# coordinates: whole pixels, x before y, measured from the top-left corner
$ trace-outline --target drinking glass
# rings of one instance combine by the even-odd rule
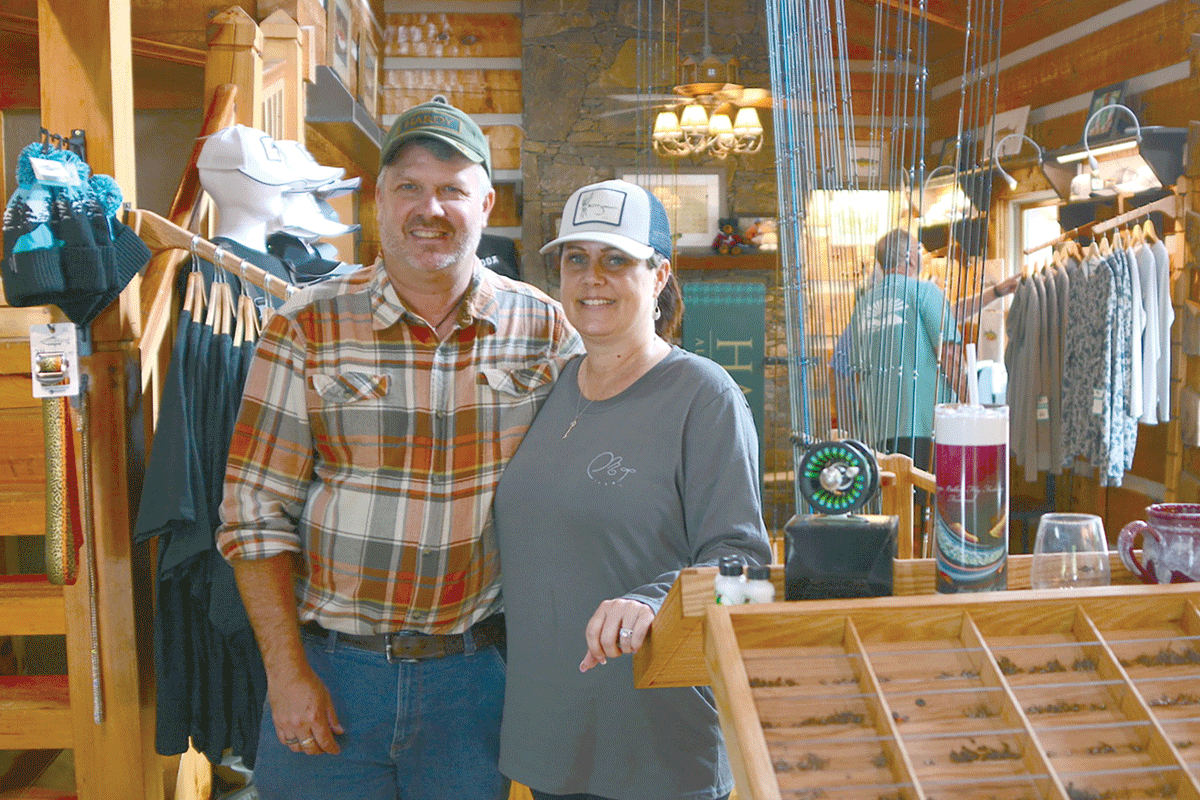
[[[1101,518],[1095,515],[1078,513],[1047,513],[1039,521],[1031,567],[1031,586],[1035,589],[1107,586],[1110,582],[1110,568],[1105,531]]]

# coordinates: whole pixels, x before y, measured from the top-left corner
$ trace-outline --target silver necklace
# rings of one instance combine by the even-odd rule
[[[580,409],[577,402],[577,413],[564,433],[562,438],[566,439],[568,435],[576,426],[583,413],[585,413],[595,400],[595,399],[587,401],[589,402]],[[580,395],[580,401],[584,396],[581,390]]]

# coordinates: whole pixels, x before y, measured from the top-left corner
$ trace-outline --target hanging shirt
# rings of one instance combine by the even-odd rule
[[[1116,279],[1105,260],[1090,258],[1070,274],[1070,293],[1066,326],[1071,333],[1064,343],[1063,402],[1064,434],[1064,468],[1077,457],[1083,457],[1095,467],[1106,467],[1110,447],[1112,406],[1110,389],[1114,364],[1111,331],[1115,318]]]
[[[1171,330],[1175,315],[1171,297],[1171,272],[1169,255],[1164,243],[1160,239],[1151,246],[1155,261],[1158,296],[1160,356],[1158,362],[1157,383],[1158,419],[1160,423],[1167,422],[1171,419],[1170,389],[1172,348]]]
[[[1156,262],[1149,244],[1143,243],[1134,249],[1134,257],[1137,262],[1145,319],[1142,343],[1143,354],[1142,358],[1143,368],[1141,390],[1142,399],[1141,412],[1141,423],[1150,425],[1157,424],[1157,389],[1158,363],[1160,356],[1160,316]]]

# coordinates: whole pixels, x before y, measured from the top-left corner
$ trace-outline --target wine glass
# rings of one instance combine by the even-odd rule
[[[1078,513],[1046,513],[1040,519],[1036,536],[1031,569],[1031,586],[1035,589],[1107,586],[1110,582],[1110,567],[1105,530],[1101,518],[1097,515]]]

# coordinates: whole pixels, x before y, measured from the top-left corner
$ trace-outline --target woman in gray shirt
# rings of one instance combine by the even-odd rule
[[[671,235],[663,205],[646,189],[621,181],[606,181],[576,190],[564,210],[559,235],[541,251],[558,250],[564,309],[586,344],[587,354],[570,361],[501,479],[494,503],[508,631],[508,666],[500,761],[503,774],[532,788],[534,797],[605,798],[609,800],[714,800],[730,793],[732,781],[711,692],[704,687],[634,690],[630,655],[640,647],[679,569],[738,554],[750,563],[770,561],[770,551],[761,514],[756,433],[744,394],[721,366],[667,343],[682,314],[679,286],[670,271]]]

